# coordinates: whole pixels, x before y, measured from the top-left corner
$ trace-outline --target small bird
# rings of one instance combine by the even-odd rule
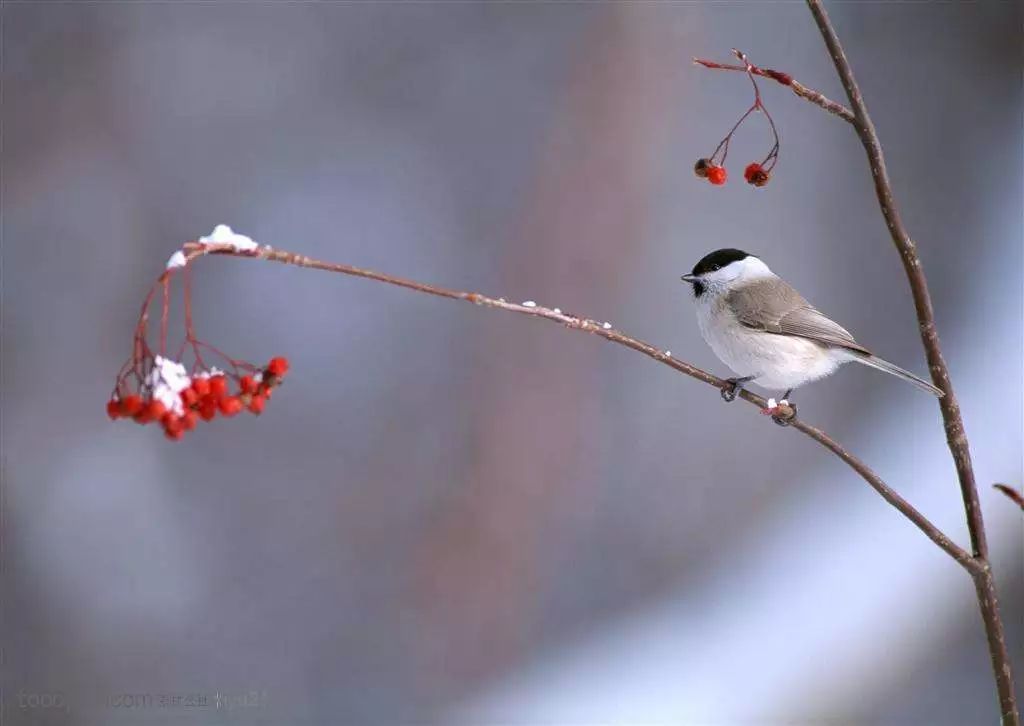
[[[721,397],[731,402],[746,384],[753,383],[770,390],[785,391],[777,405],[772,398],[766,410],[777,424],[786,425],[786,420],[778,415],[783,405],[796,410],[787,400],[795,388],[832,374],[842,364],[854,361],[896,376],[937,397],[943,397],[943,392],[930,383],[876,356],[856,341],[848,331],[813,307],[791,286],[772,272],[761,259],[742,250],[727,248],[712,252],[701,259],[682,280],[692,285],[697,307],[697,318],[702,336],[715,353],[738,377],[728,379]]]

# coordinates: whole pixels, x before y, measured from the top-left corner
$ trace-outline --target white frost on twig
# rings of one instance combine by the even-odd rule
[[[248,236],[239,234],[235,232],[226,224],[218,224],[210,235],[200,237],[198,241],[203,244],[232,244],[236,251],[242,252],[247,251],[256,251],[260,246]]]
[[[523,307],[533,308],[537,307],[537,303],[532,300],[528,300],[521,303]]]
[[[169,270],[184,267],[187,263],[186,256],[182,250],[178,250],[168,260],[166,267]]]
[[[612,326],[609,322],[606,321],[602,323],[602,328],[605,330],[609,330],[613,327]]]
[[[766,403],[767,409],[774,409],[777,407],[778,403],[775,398],[769,398]]]
[[[668,358],[672,358],[672,354],[670,350],[666,350],[665,352],[665,356]]]

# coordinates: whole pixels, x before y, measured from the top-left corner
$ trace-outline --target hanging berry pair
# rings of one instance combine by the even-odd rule
[[[750,115],[756,112],[762,113],[767,121],[772,135],[773,143],[764,159],[759,162],[750,163],[744,170],[744,180],[755,187],[763,187],[770,181],[772,171],[778,159],[780,140],[774,122],[762,101],[759,87],[752,71],[752,67],[744,53],[734,49],[734,52],[744,65],[748,77],[754,89],[754,100],[752,105],[740,118],[718,145],[710,156],[698,159],[694,167],[695,174],[700,178],[706,179],[713,185],[724,185],[728,175],[725,166],[730,143],[737,130]]]

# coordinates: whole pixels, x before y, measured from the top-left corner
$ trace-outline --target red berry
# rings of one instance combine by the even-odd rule
[[[151,420],[160,420],[167,411],[165,404],[158,400],[151,400],[147,406],[149,416]]]
[[[123,416],[133,416],[141,410],[143,406],[143,403],[141,397],[135,394],[130,394],[121,401],[121,411]]]
[[[165,414],[161,420],[162,425],[165,431],[169,434],[174,431],[179,431],[184,429],[184,427],[180,416],[170,412]]]
[[[271,359],[267,366],[267,372],[276,377],[283,377],[287,372],[289,368],[289,364],[286,358],[282,357],[276,357]]]
[[[183,403],[186,408],[190,408],[196,404],[199,399],[199,394],[192,388],[190,387],[183,390],[180,395]]]
[[[210,392],[210,382],[208,378],[195,378],[192,382],[191,388],[200,398],[209,394]]]
[[[248,406],[249,411],[258,415],[264,410],[266,402],[265,396],[257,395],[252,396]]]
[[[155,400],[151,400],[144,404],[134,417],[134,420],[141,424],[147,424],[161,419],[166,412],[166,407],[162,402]]]
[[[184,430],[180,427],[170,429],[172,428],[165,428],[165,435],[169,440],[176,441],[181,440],[184,436]]]
[[[769,181],[769,175],[759,163],[751,163],[746,168],[744,172],[744,176],[747,182],[755,186],[760,187],[764,186]]]
[[[111,420],[115,420],[121,416],[121,401],[111,398],[106,405],[106,411],[108,416]]]
[[[184,430],[189,431],[195,429],[197,422],[197,414],[193,411],[186,411],[181,418],[181,423]]]
[[[209,396],[203,399],[200,403],[198,409],[199,416],[205,421],[210,421],[215,418],[217,411],[217,401]]]
[[[726,168],[720,166],[710,166],[707,171],[707,177],[710,183],[714,185],[722,185],[726,182],[727,176]]]
[[[241,392],[246,393],[252,393],[256,391],[258,386],[253,377],[249,375],[243,375],[239,381],[239,387]]]
[[[216,398],[220,398],[226,395],[228,390],[227,380],[222,374],[209,378],[209,388],[210,394]]]
[[[220,411],[224,416],[229,417],[233,416],[240,412],[243,408],[241,400],[236,396],[229,396],[220,399],[219,404]]]

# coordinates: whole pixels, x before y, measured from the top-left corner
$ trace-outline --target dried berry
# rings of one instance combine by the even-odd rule
[[[770,176],[761,164],[757,163],[751,163],[746,168],[744,172],[744,177],[747,182],[755,186],[762,187],[768,183]]]

